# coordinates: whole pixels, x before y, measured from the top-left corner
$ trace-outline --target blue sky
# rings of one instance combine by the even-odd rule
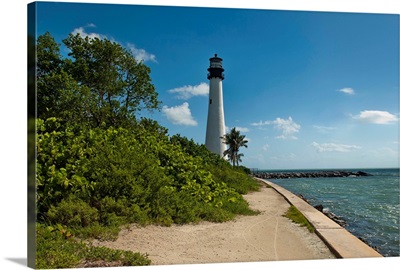
[[[59,43],[71,33],[110,39],[131,50],[138,59],[144,61],[151,69],[151,77],[162,102],[162,110],[144,116],[153,118],[168,129],[170,136],[177,133],[204,144],[205,138],[208,104],[208,89],[207,70],[210,58],[216,53],[223,59],[225,78],[223,82],[225,121],[228,128],[236,127],[249,139],[248,148],[243,149],[243,165],[253,168],[269,169],[347,168],[398,167],[399,97],[399,15],[327,12],[259,10],[249,9],[172,7],[128,5],[53,3],[38,3],[37,18],[37,35],[49,31]]]

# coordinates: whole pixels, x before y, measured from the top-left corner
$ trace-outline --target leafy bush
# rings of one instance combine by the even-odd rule
[[[177,134],[177,135],[172,136],[170,140],[173,144],[180,145],[185,152],[190,155],[197,158],[201,159],[205,169],[212,174],[214,181],[219,182],[224,182],[230,187],[234,188],[237,192],[241,194],[245,194],[250,191],[255,191],[259,189],[259,183],[253,178],[248,175],[250,171],[249,169],[243,166],[236,167],[232,167],[227,161],[223,159],[218,155],[209,151],[203,144],[201,145],[195,143],[192,139],[190,140]]]
[[[150,261],[147,255],[143,255],[139,253],[134,253],[130,251],[114,250],[104,247],[94,247],[78,241],[72,237],[66,238],[58,231],[40,224],[37,224],[37,245],[36,268],[41,269],[69,268],[80,267],[88,262],[93,261],[117,262],[121,266],[149,265]]]
[[[111,262],[114,261],[120,262],[120,266],[138,266],[149,265],[150,261],[147,257],[147,255],[142,255],[139,253],[134,253],[130,251],[119,250],[115,250],[105,247],[97,247],[89,246],[85,255],[85,261],[94,261],[99,260]]]
[[[99,204],[100,210],[100,219],[101,223],[107,226],[112,225],[118,225],[123,224],[128,222],[131,223],[145,224],[148,222],[147,217],[147,212],[143,210],[136,204],[130,204],[127,198],[123,197],[116,199],[107,196],[100,200]]]
[[[51,206],[60,203],[62,199],[67,198],[72,194],[78,194],[82,198],[86,198],[90,196],[96,184],[88,179],[91,168],[91,163],[90,159],[95,150],[83,132],[74,132],[73,127],[65,127],[55,118],[50,118],[45,121],[41,119],[37,119],[37,128],[38,132],[37,139],[37,210],[39,214],[43,214],[47,212]]]
[[[76,228],[73,229],[73,231],[74,235],[82,239],[97,239],[103,241],[115,241],[118,237],[118,235],[120,231],[120,227],[117,225],[102,225],[98,223],[94,223],[86,227]]]
[[[241,194],[245,194],[251,191],[255,191],[259,190],[259,186],[260,186],[259,182],[245,173],[240,169],[233,168],[229,166],[219,167],[213,166],[209,166],[209,169],[213,176],[215,181],[219,182],[223,182],[234,189]]]
[[[223,166],[230,165],[229,162],[224,159],[222,159],[219,155],[208,150],[204,144],[198,145],[200,144],[195,143],[193,139],[188,140],[190,139],[183,137],[179,134],[178,134],[171,136],[170,140],[173,144],[180,145],[185,153],[192,156],[199,157],[202,159],[205,164],[211,164],[215,166]]]
[[[56,232],[43,226],[38,226],[36,233],[37,245],[36,264],[36,268],[42,269],[65,268],[69,268],[74,266],[78,264],[81,258],[80,252],[85,246],[70,239],[65,239],[62,234]]]
[[[82,128],[78,129],[74,126],[62,125],[55,117],[44,120],[38,120],[38,201],[39,219],[54,224],[59,223],[73,228],[82,227],[98,222],[100,227],[105,226],[115,227],[127,223],[147,224],[153,222],[165,225],[177,223],[197,222],[203,218],[210,220],[226,220],[239,213],[236,209],[249,208],[239,194],[258,188],[257,182],[245,174],[242,170],[233,168],[225,161],[215,156],[201,146],[189,142],[192,153],[204,153],[199,156],[189,155],[181,144],[173,143],[169,140],[163,129],[158,127],[156,123],[146,120],[137,124],[133,130],[122,128]],[[91,235],[98,235],[96,227],[82,231]],[[232,213],[221,215],[221,211]],[[209,163],[204,161],[203,156],[208,159]],[[217,214],[209,214],[213,210]]]
[[[63,224],[69,227],[85,227],[91,224],[98,222],[99,218],[98,209],[90,207],[87,203],[76,197],[72,195],[67,198],[68,199],[64,199],[56,206],[51,206],[47,214],[48,219],[53,225],[58,223]]]
[[[211,206],[209,206],[204,208],[202,213],[201,214],[202,219],[213,222],[224,222],[230,220],[232,220],[235,216],[235,214],[226,210],[222,208],[219,208],[215,209]]]

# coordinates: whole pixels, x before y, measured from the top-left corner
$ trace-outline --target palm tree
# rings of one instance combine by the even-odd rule
[[[243,154],[239,154],[239,148],[243,146],[247,148],[247,145],[248,141],[246,140],[244,135],[240,135],[240,131],[236,130],[235,126],[230,132],[221,137],[224,143],[228,146],[227,150],[224,151],[224,156],[228,156],[228,158],[232,163],[233,166],[238,166],[241,161],[241,156],[242,158]]]

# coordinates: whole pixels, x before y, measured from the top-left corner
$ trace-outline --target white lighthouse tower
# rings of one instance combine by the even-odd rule
[[[225,133],[225,124],[224,117],[223,100],[222,81],[224,78],[222,63],[222,59],[216,55],[208,60],[210,60],[210,67],[207,69],[209,72],[207,77],[210,81],[208,114],[205,146],[211,151],[218,154],[223,158],[223,153],[226,149],[226,146],[223,142],[221,138]]]

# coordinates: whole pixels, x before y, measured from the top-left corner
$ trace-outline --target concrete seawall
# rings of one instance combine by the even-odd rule
[[[316,233],[320,238],[328,247],[337,258],[360,258],[383,257],[383,256],[339,225],[325,215],[303,200],[289,191],[267,180],[259,178],[255,178],[269,185],[286,199],[289,203],[297,208],[307,219],[315,229]]]

